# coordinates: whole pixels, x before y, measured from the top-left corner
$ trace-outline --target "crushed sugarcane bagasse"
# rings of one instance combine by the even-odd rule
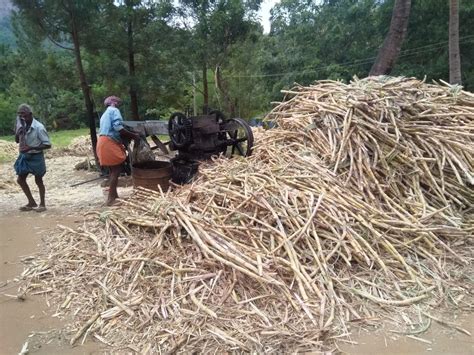
[[[75,230],[64,227],[48,238],[44,252],[29,262],[23,274],[27,291],[44,290],[55,302],[58,313],[75,315],[70,342],[80,343],[87,336],[110,345],[139,352],[227,352],[232,351],[287,352],[335,349],[334,339],[349,334],[351,325],[393,323],[402,332],[436,321],[435,308],[462,307],[472,301],[472,281],[468,281],[473,254],[474,210],[474,95],[458,87],[406,78],[376,77],[344,83],[324,80],[309,86],[297,86],[285,92],[285,99],[266,116],[276,126],[270,130],[254,129],[256,147],[249,158],[217,158],[201,164],[198,177],[190,184],[161,193],[138,188],[121,206],[88,215],[84,226]]]

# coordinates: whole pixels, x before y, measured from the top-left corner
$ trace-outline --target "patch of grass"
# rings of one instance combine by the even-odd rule
[[[80,128],[82,129],[68,130],[58,131],[52,132],[48,132],[50,137],[51,142],[53,147],[58,148],[64,147],[68,146],[71,142],[73,138],[80,136],[89,135],[89,128]],[[11,141],[9,142],[14,142],[14,138],[13,134],[8,136],[0,136],[0,140]]]
[[[2,140],[10,142],[14,142],[14,137],[13,135],[10,135],[6,136],[0,136],[0,140]]]
[[[89,135],[89,129],[87,128],[81,128],[83,129],[69,130],[50,132],[49,134],[53,147],[59,148],[68,146],[74,138],[78,137],[79,136]]]
[[[82,136],[89,136],[89,128],[83,128],[81,129],[69,130],[65,130],[52,132],[48,132],[53,148],[60,148],[68,146],[75,137]],[[0,140],[2,140],[10,142],[14,142],[14,135],[9,135],[7,136],[0,136]],[[4,162],[11,161],[11,157],[6,156],[0,152],[0,162]],[[158,137],[162,142],[166,142],[170,140],[169,135],[159,135]],[[148,141],[151,143],[151,139],[149,137]]]

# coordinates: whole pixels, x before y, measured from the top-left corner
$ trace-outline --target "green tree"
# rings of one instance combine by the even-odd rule
[[[16,113],[16,108],[11,102],[9,96],[3,93],[0,93],[0,135],[8,135],[13,133],[14,120]]]
[[[391,21],[395,0],[335,0],[315,1],[283,0],[273,9],[271,33],[265,35],[253,16],[261,1],[223,0],[183,0],[178,4],[170,0],[152,2],[136,0],[63,0],[16,0],[21,4],[13,22],[17,47],[0,46],[0,126],[10,131],[16,105],[24,100],[34,104],[35,112],[51,127],[66,127],[82,122],[91,122],[89,109],[113,92],[124,99],[123,115],[151,119],[168,116],[171,112],[184,110],[195,102],[206,110],[209,106],[246,117],[259,115],[270,109],[270,102],[281,99],[280,90],[295,83],[308,84],[317,79],[349,80],[354,75],[361,77],[368,75]],[[446,0],[412,0],[407,34],[391,74],[449,80],[448,20],[450,3]],[[468,90],[474,88],[474,39],[471,32],[474,27],[474,1],[460,1],[459,6],[459,39],[463,83]],[[74,47],[72,25],[75,20],[79,47]],[[79,75],[78,53],[84,76]],[[80,80],[69,80],[74,71]]]
[[[232,46],[227,62],[225,71],[229,84],[229,91],[235,99],[235,115],[239,117],[251,118],[260,115],[270,109],[270,104],[271,98],[265,84],[265,77],[262,77],[262,65],[267,61],[267,56],[264,37],[258,32],[249,35],[244,41],[240,41]]]
[[[0,45],[5,45],[11,48],[12,48],[16,47],[16,43],[11,24],[11,17],[12,16],[4,14],[3,16],[0,12]]]
[[[307,84],[317,79],[350,79],[353,75],[366,76],[372,64],[376,50],[383,37],[379,30],[381,20],[380,11],[382,6],[378,0],[335,0],[320,2],[301,2],[297,0],[284,0],[272,10],[271,32],[266,41],[266,53],[267,59],[263,66],[263,72],[266,76],[267,86],[271,93],[273,99],[278,98],[281,88],[291,86],[295,82]]]
[[[73,51],[78,75],[89,122],[90,133],[94,154],[97,141],[96,134],[96,124],[90,89],[83,63],[81,49],[85,33],[89,35],[95,25],[94,20],[99,17],[100,11],[100,1],[88,0],[66,0],[62,1],[50,0],[13,0],[19,10],[19,14],[28,21],[30,26],[36,30],[38,34],[42,35],[50,40],[59,47]]]
[[[229,95],[228,85],[222,77],[222,68],[228,57],[231,46],[240,40],[245,39],[247,35],[255,26],[255,16],[260,6],[261,0],[256,0],[245,2],[241,0],[180,0],[180,14],[185,21],[193,24],[192,31],[194,59],[196,67],[201,69],[202,77],[203,112],[207,112],[209,107],[208,69],[219,69],[216,76],[217,86],[227,105],[229,110],[232,111],[232,99]]]
[[[150,39],[148,35],[147,27],[156,19],[155,15],[157,6],[155,4],[139,0],[122,0],[124,1],[109,2],[106,10],[103,15],[103,19],[105,30],[103,35],[103,39],[99,44],[97,51],[106,51],[107,61],[109,64],[114,60],[121,69],[120,74],[117,79],[128,88],[129,104],[132,120],[140,120],[139,107],[139,96],[140,88],[139,75],[137,65],[137,57],[146,57],[148,53]],[[127,75],[122,74],[126,71]]]
[[[145,118],[156,118],[156,115],[171,113],[167,107],[179,105],[185,95],[185,86],[191,82],[187,74],[191,63],[189,47],[190,37],[186,30],[173,25],[172,17],[174,8],[170,2],[123,1],[108,3],[101,19],[103,26],[100,36],[85,42],[87,60],[90,64],[89,72],[94,78],[94,98],[98,101],[102,101],[104,96],[111,93],[121,96],[124,100],[123,114],[125,118],[130,115],[132,119]]]
[[[407,37],[402,48],[401,54],[392,75],[414,76],[421,78],[426,76],[428,80],[435,79],[441,79],[449,81],[449,4],[447,0],[418,0],[413,2],[408,29]],[[462,1],[459,5],[459,43],[461,56],[462,76],[462,82],[464,87],[469,90],[474,90],[474,38],[472,32],[474,25],[474,2]]]

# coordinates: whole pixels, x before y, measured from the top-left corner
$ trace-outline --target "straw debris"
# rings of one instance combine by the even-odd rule
[[[468,304],[473,282],[467,279],[473,252],[474,95],[446,85],[430,85],[414,79],[380,77],[354,81],[349,84],[323,80],[307,87],[297,86],[286,92],[286,98],[267,117],[276,123],[277,129],[255,131],[257,145],[251,157],[227,159],[221,157],[201,166],[199,176],[193,183],[166,193],[139,189],[117,209],[90,215],[81,229],[64,229],[49,238],[45,253],[33,261],[24,271],[25,286],[31,291],[48,289],[59,310],[77,315],[73,342],[90,335],[109,344],[139,352],[301,351],[331,348],[335,338],[349,334],[351,324],[372,324],[378,319],[419,325],[421,313],[457,298],[458,308]]]
[[[3,140],[0,140],[0,148],[1,156],[5,159],[14,159],[18,154],[18,146],[16,143]]]

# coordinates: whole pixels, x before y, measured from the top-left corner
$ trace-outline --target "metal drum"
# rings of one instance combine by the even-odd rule
[[[169,187],[169,182],[172,176],[172,165],[170,162],[162,161],[148,161],[134,164],[132,168],[132,179],[134,187],[138,187],[138,186],[158,191],[158,184],[163,191],[167,191]]]

